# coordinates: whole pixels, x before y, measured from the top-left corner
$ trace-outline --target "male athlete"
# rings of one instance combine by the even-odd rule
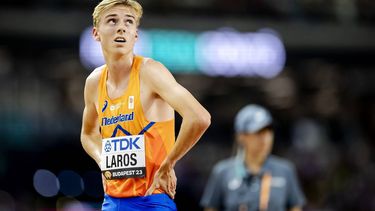
[[[85,107],[83,113],[81,140],[84,149],[99,165],[103,174],[103,182],[105,193],[102,210],[176,210],[174,199],[177,181],[174,170],[175,163],[187,153],[200,138],[210,124],[210,115],[206,110],[186,89],[176,82],[171,73],[160,63],[149,58],[144,58],[134,54],[133,49],[138,37],[138,28],[143,11],[141,5],[133,0],[103,0],[96,7],[93,13],[93,36],[101,45],[106,64],[94,70],[87,78],[84,93]],[[174,131],[174,109],[182,116],[182,123],[176,141]]]

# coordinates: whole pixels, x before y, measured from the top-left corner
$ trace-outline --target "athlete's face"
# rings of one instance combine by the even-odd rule
[[[245,151],[248,156],[251,156],[261,160],[264,160],[270,153],[272,148],[273,142],[273,132],[270,128],[266,128],[254,133],[243,133],[239,134],[238,133],[237,140],[242,147],[244,147]]]
[[[100,41],[101,45],[104,55],[109,55],[118,54],[120,55],[132,53],[134,45],[138,37],[136,18],[135,12],[132,8],[121,5],[117,5],[103,12],[101,16],[97,27],[94,27],[93,31],[93,35],[96,40]]]

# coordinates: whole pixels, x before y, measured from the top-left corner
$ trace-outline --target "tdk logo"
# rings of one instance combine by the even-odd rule
[[[112,148],[111,143],[110,141],[107,141],[105,145],[105,148],[104,148],[106,152],[110,152]]]
[[[127,138],[113,139],[112,138],[111,143],[112,147],[106,147],[115,152],[116,151],[133,150],[137,149],[141,149],[139,145],[136,143],[138,142],[140,137],[125,137]]]

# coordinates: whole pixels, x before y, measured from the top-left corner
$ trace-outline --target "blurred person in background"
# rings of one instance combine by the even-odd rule
[[[273,121],[271,114],[264,108],[258,105],[252,104],[246,106],[239,111],[235,118],[235,134],[237,150],[236,156],[222,161],[215,165],[205,188],[201,201],[201,205],[208,211],[226,210],[227,211],[252,211],[261,210],[280,211],[284,210],[301,211],[305,202],[305,197],[299,185],[295,171],[294,165],[290,162],[282,158],[270,154],[272,147],[274,138],[274,134],[272,125]]]
[[[176,206],[173,200],[175,195],[177,179],[174,170],[175,163],[188,152],[199,139],[210,124],[210,115],[206,110],[185,88],[178,84],[167,68],[160,63],[149,58],[144,58],[133,53],[135,43],[138,37],[138,28],[143,11],[141,5],[133,0],[103,0],[96,7],[93,13],[93,36],[101,45],[106,64],[95,69],[87,78],[84,92],[85,108],[83,114],[81,141],[84,149],[96,162],[102,169],[105,195],[102,210],[176,210]],[[183,117],[179,133],[175,142],[174,125],[174,109]]]

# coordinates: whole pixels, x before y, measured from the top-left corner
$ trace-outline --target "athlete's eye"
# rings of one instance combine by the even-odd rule
[[[107,20],[107,23],[112,24],[116,24],[117,20],[115,18],[111,18]]]
[[[134,20],[132,19],[128,19],[127,18],[126,23],[133,24],[134,22]]]

